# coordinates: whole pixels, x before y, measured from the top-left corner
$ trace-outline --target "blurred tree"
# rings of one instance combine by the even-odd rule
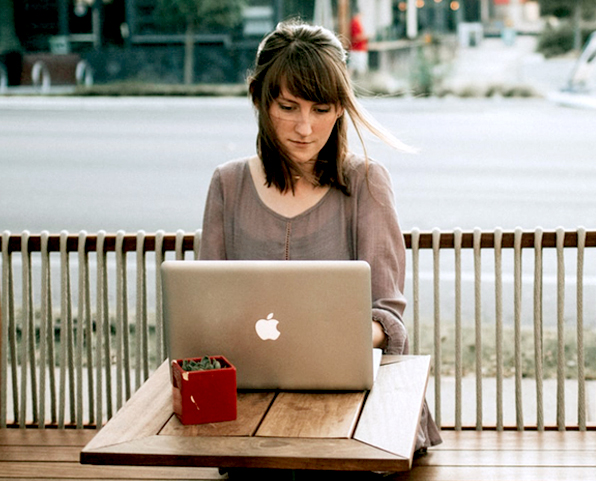
[[[543,16],[554,16],[560,18],[569,18],[574,16],[577,9],[581,10],[585,16],[592,16],[596,10],[596,0],[539,0],[540,9]]]
[[[220,31],[224,29],[232,29],[241,23],[244,0],[159,0],[158,7],[158,12],[163,22],[173,27],[184,27],[185,37],[184,84],[192,84],[194,76],[194,39],[195,33]]]
[[[0,62],[6,66],[9,84],[14,85],[19,83],[20,79],[22,63],[22,49],[21,44],[16,34],[14,16],[14,5],[13,0],[0,0]]]
[[[582,18],[593,18],[596,14],[596,0],[539,0],[540,9],[543,16],[553,16],[564,19],[570,19],[573,26],[573,49],[580,50],[582,46],[581,21]]]

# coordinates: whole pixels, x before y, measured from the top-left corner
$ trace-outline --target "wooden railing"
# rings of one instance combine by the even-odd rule
[[[411,352],[433,354],[432,404],[437,423],[444,428],[507,429],[593,429],[595,424],[586,393],[594,378],[595,346],[585,340],[595,335],[594,306],[583,301],[594,298],[594,276],[586,271],[596,266],[596,231],[581,229],[574,231],[480,231],[422,232],[414,230],[405,234],[409,258],[407,295],[410,300],[406,321],[411,334]],[[2,251],[0,385],[0,426],[100,426],[111,417],[166,356],[161,305],[160,264],[167,258],[196,258],[200,247],[200,231],[192,233],[81,233],[2,234],[0,245]],[[463,388],[470,379],[466,372],[473,372],[475,419],[472,423],[463,415],[464,401],[468,401]],[[507,420],[504,381],[514,384],[515,420]],[[524,410],[528,378],[533,379],[536,410],[530,421]],[[554,351],[545,352],[545,317],[554,316]],[[556,279],[553,296],[544,294],[545,267]],[[552,376],[556,381],[555,401],[544,388],[545,378]],[[545,404],[556,402],[556,420],[544,419]],[[577,416],[566,415],[566,401],[572,397],[577,405]],[[576,293],[573,310],[566,303],[571,283]],[[485,415],[487,402],[495,408],[495,420],[489,420]],[[572,254],[575,260],[573,276],[566,260]],[[496,384],[494,395],[486,392],[487,381]],[[531,302],[525,302],[524,293],[531,289]],[[571,333],[574,341],[565,343]]]

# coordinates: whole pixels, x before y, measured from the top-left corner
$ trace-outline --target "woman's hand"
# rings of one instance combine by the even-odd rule
[[[373,347],[378,348],[385,349],[387,342],[387,338],[385,333],[381,325],[378,321],[372,320],[372,331]]]

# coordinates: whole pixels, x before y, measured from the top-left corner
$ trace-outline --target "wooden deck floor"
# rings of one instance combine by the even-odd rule
[[[578,481],[596,480],[596,431],[581,432],[573,431],[560,432],[556,431],[537,432],[533,431],[516,432],[512,431],[497,432],[493,431],[442,431],[444,443],[430,450],[428,454],[416,460],[411,471],[393,478],[400,481],[553,481],[569,480]]]
[[[432,449],[428,454],[417,459],[411,471],[386,478],[401,481],[556,481],[564,480],[583,481],[596,479],[596,431],[581,432],[571,431],[564,432],[550,431],[540,433],[529,431],[521,433],[513,431],[498,432],[488,431],[443,431],[444,444]],[[135,480],[141,479],[160,480],[213,480],[222,479],[217,470],[210,468],[134,467],[80,465],[79,452],[95,434],[94,430],[54,429],[9,429],[0,429],[0,481],[9,480]],[[369,480],[370,476],[365,473],[343,473],[310,472],[297,474],[296,479]]]
[[[209,468],[135,467],[119,466],[103,466],[83,465],[79,463],[80,450],[96,435],[96,430],[54,429],[8,429],[0,429],[0,480],[17,480],[21,481],[50,479],[57,480],[136,480],[213,480],[222,479],[217,469]]]

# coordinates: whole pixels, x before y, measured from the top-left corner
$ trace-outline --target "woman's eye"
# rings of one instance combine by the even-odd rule
[[[316,107],[316,112],[321,113],[326,113],[330,112],[331,108],[328,106],[319,106],[321,107]]]
[[[286,105],[279,103],[281,104],[278,104],[280,109],[286,111],[290,111],[292,110],[292,106],[288,105]]]

